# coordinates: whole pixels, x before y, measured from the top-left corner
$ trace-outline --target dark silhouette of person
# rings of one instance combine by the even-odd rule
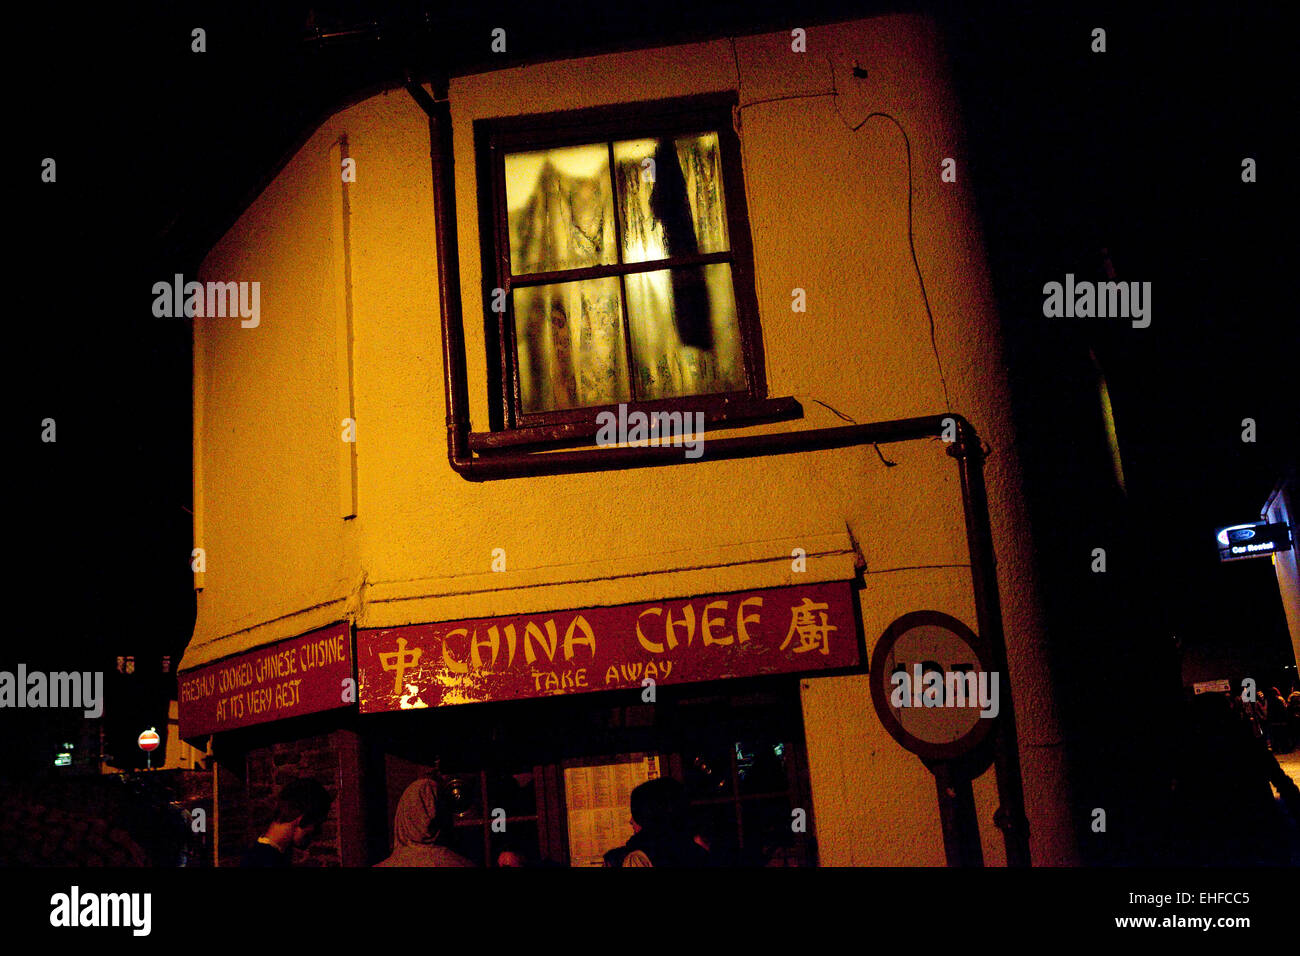
[[[240,867],[290,867],[292,848],[306,849],[314,839],[329,813],[332,799],[323,785],[313,779],[301,778],[290,781],[280,790],[272,820],[261,837],[244,852],[240,863]]]
[[[660,778],[640,784],[630,794],[630,805],[634,835],[622,846],[609,851],[604,855],[605,865],[615,867],[702,867],[710,865],[709,853],[695,841],[690,819],[689,806],[683,786],[673,778]]]
[[[1278,687],[1273,687],[1264,693],[1266,700],[1266,716],[1270,740],[1274,753],[1288,753],[1294,745],[1291,737],[1289,724],[1287,718],[1287,702]]]
[[[1254,736],[1246,723],[1233,715],[1229,702],[1220,694],[1203,694],[1190,700],[1175,756],[1172,801],[1173,819],[1179,835],[1176,864],[1206,866],[1257,865],[1287,865],[1296,861],[1300,849],[1295,844],[1300,812],[1300,791],[1281,768],[1263,740]],[[1270,784],[1278,788],[1280,799],[1274,797]]]

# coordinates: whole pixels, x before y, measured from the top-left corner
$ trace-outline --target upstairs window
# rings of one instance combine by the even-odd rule
[[[493,428],[520,428],[594,421],[597,411],[626,403],[644,407],[690,407],[727,417],[727,409],[759,403],[767,396],[738,142],[731,124],[734,95],[721,95],[475,123],[480,184],[490,370],[499,387],[493,396]]]

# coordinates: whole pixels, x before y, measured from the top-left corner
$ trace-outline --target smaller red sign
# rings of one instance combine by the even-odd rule
[[[160,736],[152,729],[141,733],[138,739],[139,748],[143,751],[150,752],[158,748],[160,744]]]
[[[342,707],[354,701],[353,660],[349,623],[343,622],[231,658],[180,673],[178,687],[180,736],[193,737]]]

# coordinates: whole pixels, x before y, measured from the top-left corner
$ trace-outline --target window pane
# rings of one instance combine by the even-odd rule
[[[760,739],[739,740],[735,743],[738,771],[738,788],[741,794],[751,794],[785,792],[789,787],[785,758],[786,748],[783,743]]]
[[[621,294],[617,276],[515,289],[513,294],[516,340],[522,410],[526,414],[623,402],[630,398],[623,331]]]
[[[630,274],[625,277],[638,399],[645,400],[743,390],[746,386],[730,264],[719,264]]]
[[[675,256],[729,251],[718,136],[716,132],[672,138],[614,142],[620,217],[623,233],[623,258],[625,262],[644,262]],[[653,159],[652,168],[644,160]]]
[[[535,815],[537,811],[536,802],[536,789],[531,768],[515,773],[490,773],[487,780],[488,790],[488,800],[492,810],[503,808],[509,817]]]
[[[518,275],[617,263],[613,202],[608,165],[608,147],[604,143],[506,155],[504,162],[512,274]]]
[[[690,799],[731,796],[731,764],[726,743],[704,743],[683,754],[683,782]]]

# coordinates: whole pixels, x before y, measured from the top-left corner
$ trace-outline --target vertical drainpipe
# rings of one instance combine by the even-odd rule
[[[1004,833],[1008,866],[1029,866],[1030,860],[1014,708],[1012,703],[993,546],[983,468],[984,452],[981,442],[973,427],[962,418],[959,425],[958,441],[949,448],[949,453],[958,460],[965,523],[975,601],[978,632],[994,653],[993,667],[999,675],[1000,689],[999,703],[1004,723],[998,728],[994,748],[994,764],[1000,804],[993,821]]]
[[[446,404],[446,424],[449,463],[456,472],[467,477],[472,468],[472,457],[468,447],[468,398],[463,324],[460,309],[460,293],[458,244],[455,237],[456,223],[454,158],[447,78],[438,76],[433,83],[435,94],[432,98],[408,72],[405,83],[408,91],[428,116],[434,204],[435,229],[437,234],[436,269],[438,282]]]

